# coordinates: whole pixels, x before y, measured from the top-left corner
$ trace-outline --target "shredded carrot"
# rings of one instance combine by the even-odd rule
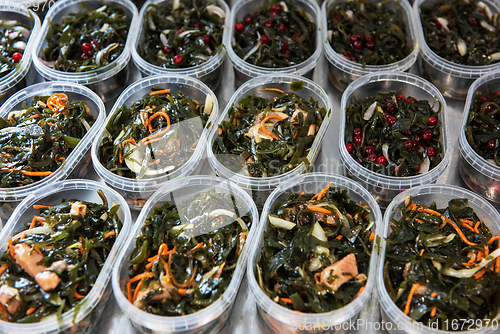
[[[8,242],[8,246],[10,254],[11,252],[11,257],[15,259],[15,253],[12,242],[12,237],[9,237]]]
[[[36,247],[33,247],[33,251],[34,250],[41,256],[42,256],[43,259],[43,255],[38,247],[34,246]]]
[[[221,135],[222,135],[222,130],[220,127],[218,130],[218,134]]]
[[[474,231],[479,234],[480,233],[478,229],[479,225],[480,227],[481,221],[478,221],[474,227]]]
[[[375,234],[376,233],[372,232],[371,233],[369,237],[369,242],[372,242],[374,240]]]
[[[212,238],[210,238],[209,241],[209,245],[212,246],[213,240],[212,242]]]
[[[292,303],[291,299],[287,298],[281,298],[279,299],[288,304],[292,304]]]
[[[224,267],[225,266],[225,262],[223,262],[220,266],[216,275],[215,274],[215,278],[220,278],[221,275]]]
[[[302,192],[301,193],[300,195],[304,195],[306,193]]]
[[[134,138],[130,139],[128,139],[123,141],[122,143],[122,147],[126,147],[125,146],[126,143],[130,143],[136,146],[137,146],[137,144]]]
[[[54,245],[48,245],[43,247],[45,248],[43,249],[50,249],[54,248]]]
[[[317,272],[319,273],[315,273],[314,276],[316,283],[317,284],[321,284],[321,282],[319,278],[317,278],[321,276],[321,272]]]
[[[199,243],[192,249],[185,254],[185,256],[187,256],[191,254],[198,249],[202,248],[204,246],[204,242],[201,242]]]
[[[421,224],[425,223],[421,220],[417,218],[414,220]]]
[[[486,270],[484,269],[483,269],[479,271],[473,276],[476,280],[483,276]]]
[[[425,249],[421,249],[420,254],[421,257],[425,251]]]
[[[410,311],[411,301],[413,296],[415,292],[419,286],[419,284],[418,283],[414,283],[411,288],[409,293],[405,307],[404,313],[407,315],[408,315]]]
[[[48,176],[52,174],[52,172],[51,171],[41,172],[35,172],[31,171],[21,170],[22,174],[29,176]]]
[[[132,297],[133,297],[132,295],[131,286],[131,282],[127,282],[127,297],[128,301],[132,303],[133,302]]]
[[[57,160],[59,161],[63,161],[67,159],[64,157],[58,157]]]
[[[341,240],[343,236],[344,235],[340,235],[336,237],[336,240]]]
[[[469,230],[473,232],[475,232],[474,227],[471,227],[471,226],[467,224],[463,224],[462,226]]]
[[[104,240],[109,237],[117,235],[116,234],[116,232],[114,231],[109,231],[111,232],[106,232],[108,233],[104,234],[103,239]]]
[[[179,288],[178,291],[178,293],[183,294],[184,294],[188,291],[187,290],[183,288]]]
[[[234,117],[233,120],[233,125],[236,125],[237,123],[236,117]]]
[[[6,265],[2,265],[0,268],[0,274],[1,274],[9,267]]]
[[[281,90],[276,88],[265,88],[260,91],[263,91],[276,92],[282,94],[284,94],[284,91]]]
[[[140,145],[147,142],[152,139],[162,135],[168,131],[169,129],[169,127],[167,127],[167,128],[158,132],[157,132],[151,136],[146,137],[139,141],[139,145]]]
[[[265,123],[270,119],[277,119],[280,121],[282,121],[284,119],[277,115],[267,115],[262,121],[260,125],[260,130],[261,128],[262,132],[271,137],[277,140],[279,140],[279,138],[271,132],[268,131],[265,127]]]
[[[163,89],[165,90],[160,90],[152,92],[149,95],[151,96],[160,94],[169,93],[170,91],[170,89]]]
[[[154,277],[154,274],[150,272],[146,272],[139,274],[134,277],[127,280],[126,282],[129,283],[129,282],[132,283],[140,280],[144,278],[150,278]]]
[[[135,301],[137,298],[139,293],[142,286],[142,284],[144,280],[144,279],[145,278],[141,279],[135,288],[134,293],[132,299],[132,301]]]
[[[149,126],[149,131],[150,133],[154,132],[152,130],[151,121],[157,117],[161,116],[165,118],[167,121],[167,131],[170,127],[171,123],[169,116],[165,113],[166,112],[160,111],[158,112],[157,112],[151,116],[150,116],[148,120]]]
[[[87,297],[85,296],[80,294],[75,290],[77,289],[79,284],[77,284],[75,288],[74,295],[75,298],[80,299]]]
[[[313,195],[312,200],[321,200],[322,198],[327,192],[331,185],[331,183],[330,183],[318,193],[314,196]]]
[[[36,311],[37,309],[36,307],[32,307],[30,308],[26,311],[26,315],[30,315]]]
[[[239,246],[236,251],[236,253],[238,256],[242,248],[246,238],[246,233],[240,232],[239,235]]]
[[[435,316],[437,311],[437,307],[435,306],[434,306],[431,311],[430,316],[433,317]]]
[[[422,212],[437,216],[442,216],[442,214],[434,210],[427,208],[420,208],[416,211],[421,212]],[[413,204],[411,205],[415,205],[415,206],[417,205]]]
[[[299,131],[298,132],[298,128],[295,132],[293,139],[296,139],[297,136]]]
[[[34,218],[33,218],[31,223],[29,229],[33,229],[36,225],[37,222],[39,222],[43,225],[45,222],[46,221],[45,218],[38,216],[34,216]]]
[[[154,161],[149,163],[148,165],[151,166],[153,166],[161,162],[160,159],[158,159]]]
[[[359,290],[357,294],[356,293],[356,297],[357,297],[364,291],[365,287],[366,286],[362,286]]]
[[[470,220],[461,218],[459,220],[462,224],[466,224],[472,226],[475,224]]]
[[[47,107],[51,109],[53,111],[59,110],[61,108],[65,107],[65,106],[69,101],[69,99],[67,95],[62,93],[56,93],[47,99]]]
[[[470,241],[469,241],[463,233],[461,229],[450,219],[444,216],[438,212],[431,209],[425,208],[419,208],[418,211],[438,216],[440,216],[443,222],[443,224],[440,228],[444,227],[445,224],[448,223],[452,226],[463,241],[468,245],[473,246],[477,245],[477,244]]]
[[[417,208],[416,204],[413,203],[406,208],[406,212],[411,211],[417,210],[415,209]]]
[[[35,114],[31,116],[32,119],[39,118],[39,115],[37,114]]]
[[[437,297],[437,293],[436,292],[432,292],[434,293],[431,293],[431,297],[433,298]]]
[[[331,211],[321,207],[310,205],[306,207],[308,208],[306,209],[313,211],[324,213],[330,215],[332,214]]]
[[[118,149],[118,153],[120,165],[121,164],[123,163],[121,149]]]
[[[497,240],[498,240],[500,241],[500,236],[495,236],[491,238],[490,238],[488,242],[486,243],[490,244]],[[499,243],[500,246],[500,242]]]

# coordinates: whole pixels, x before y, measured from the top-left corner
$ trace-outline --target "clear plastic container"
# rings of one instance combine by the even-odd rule
[[[48,184],[71,177],[84,178],[90,166],[90,146],[102,125],[104,121],[106,113],[103,102],[96,94],[86,87],[77,84],[65,82],[45,82],[30,86],[20,91],[8,99],[0,108],[0,117],[5,118],[12,111],[22,109],[22,104],[26,101],[31,101],[34,96],[50,96],[55,93],[63,93],[67,95],[70,101],[85,101],[90,110],[90,113],[94,116],[95,122],[87,133],[81,140],[64,162],[61,167],[50,175],[35,183],[21,187],[9,188],[0,188],[0,201],[9,202],[18,202],[28,195],[32,192]]]
[[[108,283],[111,277],[111,270],[115,265],[119,252],[124,246],[132,225],[130,210],[122,196],[115,191],[98,182],[87,180],[65,180],[67,181],[56,182],[41,188],[31,194],[19,204],[2,230],[0,237],[0,243],[2,249],[6,249],[9,237],[24,229],[26,222],[30,221],[39,211],[32,208],[34,204],[46,205],[53,205],[60,204],[63,198],[68,199],[76,199],[98,203],[103,203],[96,191],[102,190],[109,203],[118,204],[120,208],[117,213],[123,225],[122,229],[91,291],[82,301],[81,306],[76,315],[74,308],[62,314],[60,320],[55,316],[48,317],[40,322],[29,324],[22,324],[0,321],[0,332],[5,333],[31,334],[36,333],[52,334],[59,333],[91,333],[93,327],[97,324],[99,317],[103,312],[106,303],[111,293],[111,287]]]
[[[413,5],[413,15],[417,32],[418,43],[421,49],[419,60],[420,70],[422,75],[427,78],[441,91],[444,96],[454,98],[461,99],[465,98],[468,90],[473,81],[483,75],[495,70],[500,69],[500,61],[494,64],[482,66],[473,66],[457,64],[447,60],[439,56],[433,51],[429,47],[425,41],[424,34],[420,18],[420,8],[421,4],[428,5],[438,1],[439,0],[416,0]],[[500,14],[500,1],[496,0],[482,0],[491,10],[496,15]]]
[[[367,283],[361,294],[347,305],[337,310],[324,313],[299,313],[277,304],[266,295],[257,282],[255,275],[255,268],[261,253],[264,248],[264,234],[268,225],[267,217],[276,203],[284,200],[292,193],[317,193],[330,183],[332,187],[340,187],[348,192],[350,199],[356,202],[362,201],[371,210],[370,219],[375,223],[372,228],[379,236],[382,226],[382,214],[376,201],[361,185],[345,177],[321,173],[312,173],[305,175],[299,175],[278,186],[268,198],[263,209],[256,237],[257,240],[252,246],[247,267],[247,277],[250,289],[257,303],[259,312],[265,322],[278,333],[344,333],[349,330],[343,330],[351,319],[355,321],[362,309],[369,299],[376,282],[377,267],[379,260],[377,241],[378,237],[374,238]],[[314,330],[301,330],[300,326],[304,327],[315,328]]]
[[[351,82],[363,75],[381,71],[408,71],[416,61],[418,56],[419,48],[417,41],[415,25],[412,19],[412,8],[409,2],[393,0],[389,1],[384,4],[387,8],[394,9],[396,3],[400,5],[404,14],[403,19],[406,24],[408,36],[406,41],[408,45],[412,45],[414,50],[405,58],[392,64],[384,65],[362,65],[356,62],[348,60],[334,50],[329,42],[327,20],[328,14],[333,6],[337,3],[342,2],[346,2],[346,0],[335,1],[331,0],[329,1],[324,1],[321,8],[322,22],[322,38],[325,57],[328,61],[329,75],[330,82],[339,90],[344,91]],[[370,0],[370,2],[376,3],[380,1]]]
[[[207,156],[210,165],[217,175],[232,181],[244,188],[254,190],[252,194],[257,204],[261,208],[270,192],[280,183],[286,181],[297,174],[307,172],[315,161],[321,147],[321,143],[332,117],[331,112],[332,107],[330,99],[323,89],[316,83],[306,78],[284,74],[278,75],[268,75],[252,79],[244,84],[233,94],[224,111],[220,116],[208,137]],[[327,111],[327,113],[306,158],[309,162],[309,164],[302,163],[292,170],[281,175],[264,178],[252,177],[242,173],[237,173],[227,168],[219,161],[212,148],[214,142],[216,138],[218,126],[222,121],[227,120],[228,114],[232,106],[248,95],[253,94],[266,98],[271,98],[277,96],[271,92],[266,92],[260,91],[264,88],[277,88],[287,92],[292,92],[303,97],[307,100],[311,97],[318,102],[320,108],[324,107]],[[304,82],[303,88],[295,91],[291,90],[290,84],[298,81]]]
[[[385,259],[386,245],[386,239],[390,233],[391,219],[399,220],[401,217],[400,211],[398,207],[403,204],[407,196],[413,196],[413,203],[422,203],[429,206],[434,201],[439,208],[447,207],[450,199],[464,198],[469,200],[469,205],[475,212],[479,218],[489,227],[492,235],[500,235],[500,216],[496,209],[484,199],[472,192],[456,186],[451,186],[436,184],[434,185],[426,185],[413,188],[407,190],[395,197],[387,209],[384,216],[383,227],[381,230],[380,257],[380,263],[378,267],[376,286],[379,295],[382,314],[382,319],[386,324],[386,328],[392,328],[391,333],[426,334],[442,334],[451,333],[451,331],[432,329],[417,321],[413,320],[397,307],[390,297],[386,289],[383,277],[383,271]],[[465,330],[461,333],[481,334],[491,332],[497,332],[497,329],[487,328],[485,322],[483,328],[475,330]],[[498,329],[499,314],[494,321],[492,318],[491,325],[495,325]]]
[[[315,1],[303,0],[294,1],[294,4],[299,5],[308,15],[311,21],[317,25],[316,37],[316,48],[313,54],[308,59],[301,63],[293,66],[281,68],[269,68],[256,66],[245,61],[237,55],[233,49],[232,45],[234,38],[234,28],[237,21],[242,21],[247,14],[252,13],[267,2],[266,0],[238,0],[232,7],[232,15],[228,38],[225,43],[227,47],[228,55],[232,62],[234,68],[236,85],[239,86],[249,79],[269,74],[279,75],[286,73],[312,78],[313,72],[318,62],[322,52],[321,20],[320,9]]]
[[[171,334],[204,333],[218,333],[221,328],[229,317],[231,310],[244,274],[250,245],[255,243],[255,233],[258,228],[258,211],[249,195],[241,188],[229,181],[209,176],[191,176],[178,178],[167,183],[150,198],[139,215],[134,228],[131,232],[122,251],[119,256],[118,263],[114,268],[112,278],[113,290],[117,303],[126,316],[129,317],[136,330],[141,333]],[[220,298],[210,305],[198,312],[182,316],[159,316],[141,310],[129,302],[124,293],[125,282],[128,277],[129,264],[128,260],[130,252],[135,248],[135,238],[140,232],[146,218],[154,208],[166,202],[179,204],[183,201],[190,198],[195,194],[212,189],[219,193],[231,193],[239,204],[238,211],[240,215],[250,213],[252,220],[252,226],[245,246],[242,252],[230,283]]]
[[[197,79],[191,77],[180,75],[171,76],[161,75],[144,78],[127,87],[120,96],[114,105],[106,120],[99,129],[100,133],[92,146],[92,159],[95,171],[106,183],[123,194],[132,210],[141,210],[148,198],[166,182],[175,177],[189,175],[195,171],[203,157],[208,135],[210,129],[216,126],[215,122],[218,117],[218,112],[219,108],[216,96],[206,85]],[[99,160],[99,148],[105,135],[104,130],[109,121],[118,111],[123,105],[130,106],[145,95],[151,92],[151,88],[156,86],[171,90],[173,92],[182,91],[186,97],[199,101],[203,104],[208,94],[213,98],[213,109],[206,126],[202,131],[200,138],[195,150],[189,160],[179,167],[162,176],[150,177],[138,180],[121,176],[107,170]]]
[[[470,145],[466,137],[465,130],[475,94],[477,92],[487,93],[487,89],[500,90],[500,71],[495,71],[476,80],[471,86],[468,93],[461,122],[459,138],[459,149],[461,156],[459,166],[460,174],[463,180],[472,190],[491,201],[500,202],[500,168],[493,163],[489,162],[478,154]]]
[[[27,77],[31,64],[31,58],[38,36],[40,28],[40,20],[34,12],[23,7],[22,6],[13,4],[13,2],[5,2],[0,5],[0,20],[4,19],[15,20],[30,27],[30,36],[21,60],[14,70],[2,78],[0,80],[0,104],[13,94],[31,84],[33,80]]]
[[[396,195],[406,189],[425,184],[434,183],[447,167],[451,155],[447,137],[447,106],[444,98],[437,88],[425,80],[415,75],[396,71],[380,72],[363,76],[350,84],[342,96],[341,105],[341,118],[339,142],[340,158],[349,176],[364,186],[375,198],[381,207],[385,208]],[[443,159],[437,166],[425,173],[419,175],[406,177],[398,177],[381,174],[363,167],[350,155],[345,146],[346,109],[350,102],[352,97],[364,98],[372,96],[380,92],[391,92],[390,91],[401,92],[406,96],[411,96],[418,100],[428,100],[431,106],[438,101],[442,106],[442,112],[438,117],[442,124],[440,141],[443,145]],[[435,111],[439,107],[438,103],[434,104]]]
[[[198,79],[205,83],[209,87],[214,90],[218,87],[221,80],[222,70],[222,66],[227,54],[225,46],[218,53],[213,56],[206,62],[200,65],[186,68],[165,68],[149,63],[140,56],[137,50],[138,45],[143,37],[144,33],[143,28],[145,14],[148,6],[151,4],[157,5],[172,0],[148,0],[143,6],[139,15],[140,19],[140,23],[138,27],[138,37],[132,49],[132,55],[134,63],[141,73],[143,77],[162,74],[171,75],[180,74],[190,76]],[[222,43],[225,44],[228,39],[230,29],[231,15],[229,6],[222,0],[215,0],[219,7],[223,9],[226,15],[224,24],[223,35],[223,39]]]
[[[139,22],[138,11],[134,4],[129,0],[60,0],[51,6],[46,16],[38,37],[38,41],[33,50],[33,62],[38,73],[47,81],[63,81],[77,83],[88,87],[99,95],[104,102],[108,101],[116,97],[127,85],[130,75],[130,66],[128,65],[131,55],[131,50],[137,37],[137,33]],[[116,8],[123,8],[127,16],[131,18],[131,22],[128,36],[123,51],[116,60],[107,65],[92,71],[78,73],[74,72],[65,72],[56,70],[44,64],[41,58],[42,51],[47,47],[46,37],[50,29],[49,22],[60,23],[61,19],[72,12],[76,13],[82,9],[82,3],[92,9],[96,9],[105,5]]]

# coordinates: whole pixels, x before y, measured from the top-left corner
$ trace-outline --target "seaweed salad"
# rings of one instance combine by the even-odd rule
[[[136,239],[136,246],[130,255],[130,277],[126,282],[126,296],[133,305],[149,313],[165,316],[181,316],[196,312],[215,302],[224,292],[230,283],[247,238],[252,221],[249,213],[242,214],[243,205],[239,204],[232,195],[218,192],[212,188],[196,194],[177,205],[166,203],[153,209],[146,219],[140,234]]]
[[[30,106],[24,101],[21,110],[11,111],[6,119],[0,118],[0,187],[5,188],[19,187],[36,182],[50,175],[59,168],[89,130],[95,120],[85,102],[81,101],[70,101],[67,95],[63,93],[56,93],[51,96],[36,96],[31,99]]]
[[[282,306],[296,311],[310,313],[323,313],[338,309],[348,304],[362,292],[366,284],[372,248],[375,233],[370,231],[374,223],[369,218],[370,210],[361,204],[348,199],[347,190],[333,187],[329,184],[317,194],[291,193],[283,202],[275,204],[272,212],[268,217],[268,224],[264,236],[264,248],[259,258],[255,272],[258,284],[271,299]]]
[[[30,30],[28,26],[21,23],[19,21],[7,19],[0,20],[0,78],[1,78],[9,74],[21,60],[25,51],[30,34]]]
[[[234,50],[238,56],[247,62],[257,66],[272,68],[279,68],[293,66],[301,63],[308,59],[316,50],[316,25],[308,14],[298,5],[289,0],[279,1],[271,0],[252,13],[248,13],[241,22],[236,23],[233,45]]]
[[[159,87],[153,87],[150,92],[135,102],[129,108],[125,105],[118,109],[110,119],[105,129],[105,135],[99,149],[99,159],[105,168],[120,176],[139,179],[152,176],[164,175],[182,165],[191,157],[197,145],[203,130],[213,108],[213,101],[210,95],[206,96],[205,105],[187,97],[180,91],[172,94],[169,89],[163,89]]]
[[[459,64],[477,66],[487,65],[500,61],[500,40],[499,15],[493,13],[491,8],[481,1],[457,0],[450,1],[439,1],[432,4],[420,6],[420,15],[426,43],[433,52],[447,60]]]
[[[387,247],[383,272],[386,289],[394,303],[409,317],[426,325],[437,324],[439,330],[471,330],[487,325],[487,320],[496,318],[499,311],[498,297],[500,293],[500,278],[498,274],[500,267],[500,236],[493,236],[489,229],[468,204],[468,199],[451,199],[446,208],[438,208],[434,202],[429,207],[421,203],[414,203],[411,196],[400,207],[402,217],[398,220],[391,218],[391,232],[387,240]]]
[[[320,108],[318,102],[312,98],[308,101],[304,98],[293,93],[288,93],[276,88],[262,88],[262,92],[273,92],[276,96],[272,98],[266,98],[253,95],[249,95],[243,98],[229,110],[228,120],[222,122],[218,127],[218,134],[213,143],[213,151],[217,157],[226,167],[235,172],[242,172],[249,176],[256,177],[268,177],[282,174],[293,169],[303,162],[309,164],[306,158],[323,121],[327,114],[326,108]]]
[[[414,46],[407,43],[408,28],[404,18],[404,13],[399,1],[385,1],[374,3],[364,0],[354,0],[350,1],[335,3],[328,13],[327,21],[329,42],[334,50],[348,60],[355,61],[364,65],[386,65],[405,59],[411,52]],[[389,8],[389,3],[394,3],[394,10]]]
[[[222,51],[223,46],[222,42],[225,17],[225,12],[216,2],[203,0],[173,0],[163,3],[149,5],[145,13],[143,26],[144,34],[138,45],[138,52],[141,57],[150,63],[165,68],[185,68],[200,65],[207,61],[214,55]]]
[[[442,125],[439,115],[443,109],[440,103],[437,111],[425,100],[417,100],[410,96],[405,96],[401,93],[391,92],[387,93],[378,93],[374,96],[361,99],[353,98],[346,111],[345,142],[345,148],[354,159],[364,167],[381,174],[402,177],[422,174],[436,167],[441,161],[444,155],[444,147],[440,140]]]
[[[32,220],[28,221],[20,232],[9,238],[8,249],[2,253],[0,260],[0,316],[2,320],[11,322],[24,323],[38,322],[51,315],[59,315],[79,305],[82,300],[90,293],[123,225],[117,215],[118,205],[109,208],[107,200],[102,191],[97,191],[104,204],[99,204],[72,199],[53,206],[37,205],[32,207],[40,213],[33,216]]]
[[[46,36],[47,47],[42,51],[41,58],[47,66],[63,72],[85,72],[94,70],[109,64],[118,58],[123,51],[127,38],[131,22],[124,9],[104,6],[94,10],[88,7],[83,3],[79,3],[83,8],[77,13],[72,12],[62,18],[60,23],[49,22],[49,29]]]

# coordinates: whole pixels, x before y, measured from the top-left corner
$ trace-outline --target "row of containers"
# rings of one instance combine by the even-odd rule
[[[0,93],[3,97],[12,95],[13,91],[30,83],[30,75],[26,76],[30,67],[31,58],[38,73],[47,81],[65,81],[85,85],[97,93],[105,102],[114,98],[125,88],[130,77],[130,57],[143,76],[173,73],[187,75],[199,79],[207,84],[211,89],[215,89],[221,81],[222,65],[228,54],[234,68],[237,86],[249,79],[268,74],[291,73],[311,78],[314,70],[323,52],[329,63],[329,78],[338,89],[343,90],[354,80],[365,74],[389,70],[408,71],[419,60],[421,74],[427,78],[447,97],[464,98],[472,82],[483,75],[500,68],[500,63],[481,66],[472,66],[456,64],[439,56],[428,47],[425,41],[419,14],[419,8],[424,1],[415,1],[413,9],[408,1],[390,1],[384,4],[392,9],[396,5],[401,6],[408,34],[406,44],[411,46],[411,53],[404,59],[385,65],[362,65],[349,60],[332,48],[330,41],[332,30],[327,25],[327,14],[336,1],[325,1],[320,9],[316,2],[304,0],[296,2],[305,12],[316,26],[315,36],[308,36],[315,40],[315,50],[307,60],[293,66],[281,68],[262,67],[251,64],[236,54],[233,48],[236,22],[242,22],[246,16],[265,3],[265,0],[244,0],[236,2],[231,10],[223,0],[216,1],[217,5],[212,10],[224,20],[222,43],[225,47],[219,48],[210,58],[200,65],[183,68],[166,68],[152,64],[139,55],[138,48],[145,39],[145,21],[148,17],[148,9],[150,5],[161,5],[163,1],[155,0],[147,1],[139,14],[132,1],[106,1],[106,6],[120,8],[132,19],[123,51],[115,60],[94,70],[79,72],[67,72],[54,69],[50,61],[41,60],[42,52],[48,48],[47,34],[51,32],[51,22],[59,22],[70,12],[77,13],[83,9],[81,3],[94,10],[101,8],[104,3],[96,0],[81,1],[73,0],[63,0],[56,3],[51,7],[41,27],[38,17],[28,10],[9,5],[0,7],[0,18],[15,19],[26,25],[31,27],[31,36],[26,46],[23,58],[17,66],[18,70],[11,73],[0,80]],[[480,4],[488,8],[488,13],[500,13],[500,5],[495,1],[486,0]]]

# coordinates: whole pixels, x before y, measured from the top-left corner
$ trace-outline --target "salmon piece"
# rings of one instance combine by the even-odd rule
[[[53,289],[60,283],[60,279],[56,273],[49,271],[47,267],[38,263],[43,260],[43,256],[41,255],[26,244],[18,244],[14,246],[15,260],[18,265],[26,272],[31,276],[34,277],[37,282],[44,291],[48,291]]]
[[[87,206],[84,204],[78,201],[71,203],[71,206],[70,215],[79,216],[80,216],[84,217],[86,214]]]
[[[17,312],[17,310],[21,304],[22,303],[18,290],[9,286],[5,284],[0,287],[0,302],[7,310],[9,314],[13,314]]]
[[[298,119],[297,118],[299,114],[302,114],[302,120],[305,120],[307,116],[308,113],[305,111],[298,108],[297,108],[292,115],[292,122],[297,121],[298,123]]]
[[[166,287],[163,283],[161,286],[158,282],[153,282],[149,286],[145,288],[140,290],[136,298],[133,303],[135,307],[141,308],[142,304],[142,299],[149,294],[153,289],[160,293],[155,294],[152,298],[154,300],[159,300],[170,299],[174,298],[175,291],[175,287],[169,282]]]
[[[358,275],[358,270],[355,255],[351,253],[342,259],[327,267],[321,272],[321,282],[330,288],[334,291],[337,291],[341,285],[350,280],[354,278]]]
[[[61,280],[60,279],[56,273],[47,270],[36,274],[35,279],[40,287],[45,291],[49,291],[57,287]]]

